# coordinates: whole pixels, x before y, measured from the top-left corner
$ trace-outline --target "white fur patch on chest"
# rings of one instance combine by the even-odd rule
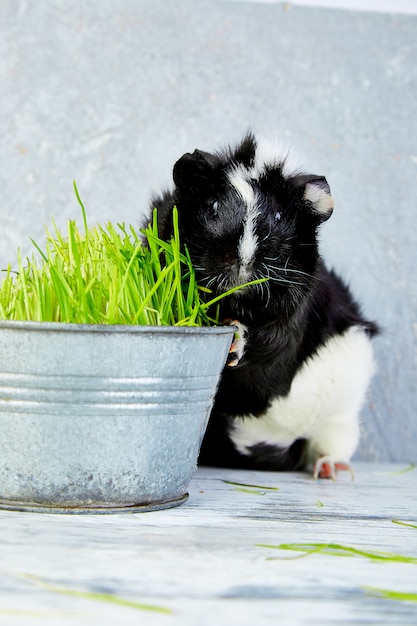
[[[364,400],[367,389],[375,368],[371,341],[362,328],[353,326],[343,334],[334,336],[311,357],[307,360],[297,373],[287,396],[275,398],[264,414],[258,417],[249,414],[235,419],[229,431],[229,436],[239,452],[250,456],[252,446],[262,443],[282,448],[288,447],[295,439],[304,438],[309,440],[310,456],[314,458],[321,455],[332,455],[339,460],[349,460],[357,445],[359,438],[358,416]]]

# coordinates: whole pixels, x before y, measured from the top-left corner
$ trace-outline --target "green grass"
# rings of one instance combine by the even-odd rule
[[[403,563],[417,564],[417,558],[390,552],[367,550],[363,550],[355,547],[334,543],[322,544],[324,543],[293,543],[289,544],[281,544],[277,545],[257,544],[260,547],[274,549],[300,552],[302,557],[314,554],[323,554],[328,556],[345,557],[361,557],[369,559],[373,561]]]
[[[224,479],[221,479],[222,482],[226,484],[240,487],[252,489],[267,490],[277,491],[281,489],[279,487],[271,486],[267,486],[251,484],[232,481]]]
[[[278,487],[274,487],[257,485],[231,481],[229,480],[221,479],[223,483],[233,486],[233,490],[239,492],[246,493],[254,495],[265,495],[267,491],[278,491],[279,489]]]
[[[411,464],[410,464],[406,467],[399,470],[397,470],[393,472],[391,472],[391,475],[400,475],[415,470],[417,467],[417,465],[413,463]]]
[[[402,521],[398,520],[392,520],[392,523],[415,529],[417,529],[417,525],[415,524]]]
[[[412,602],[417,603],[417,593],[402,592],[391,590],[372,587],[364,586],[363,589],[369,594],[388,599],[406,602]]]
[[[365,550],[350,546],[334,543],[322,544],[324,543],[292,543],[288,544],[271,545],[265,544],[255,544],[259,547],[288,551],[293,551],[301,553],[294,557],[281,557],[281,559],[297,559],[316,554],[339,557],[354,557],[365,558],[374,562],[386,562],[400,563],[417,564],[417,558],[390,552],[370,550]],[[367,593],[382,598],[405,602],[417,603],[417,594],[413,592],[404,592],[368,586],[360,587]],[[405,526],[415,526],[404,523]],[[275,560],[272,556],[269,560]]]
[[[17,273],[8,266],[0,286],[0,318],[7,320],[23,320],[88,324],[108,324],[164,326],[207,326],[219,323],[217,305],[220,299],[231,294],[235,289],[211,299],[206,290],[204,302],[203,291],[197,284],[194,270],[187,249],[182,246],[180,240],[177,209],[173,210],[173,224],[174,234],[170,241],[162,241],[158,235],[156,210],[151,225],[140,233],[122,224],[88,227],[85,209],[74,182],[74,190],[82,211],[83,234],[74,220],[68,222],[65,235],[53,222],[53,231],[46,230],[46,244],[44,250],[32,240],[35,249],[31,257],[23,260],[19,251]],[[249,284],[256,284],[263,281],[254,281]]]
[[[171,609],[164,607],[133,601],[108,593],[101,593],[78,590],[60,587],[49,583],[33,575],[21,573],[19,576],[31,582],[37,586],[48,591],[59,594],[83,599],[115,604],[123,607],[140,610],[141,611],[147,611],[168,614],[172,613]]]

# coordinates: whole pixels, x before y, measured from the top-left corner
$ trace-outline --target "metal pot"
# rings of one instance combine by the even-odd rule
[[[225,363],[233,334],[234,327],[212,327],[208,328],[80,325],[74,324],[0,321],[0,508],[15,510],[68,513],[92,512],[97,513],[146,511],[176,506],[186,499],[189,482],[196,467],[200,447],[221,373]]]

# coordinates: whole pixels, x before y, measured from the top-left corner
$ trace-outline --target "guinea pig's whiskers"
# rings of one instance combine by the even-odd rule
[[[271,298],[271,294],[270,285],[267,284],[269,283],[262,283],[259,285],[260,291],[261,299],[264,300],[264,291],[266,296],[265,301],[265,308],[267,308],[269,304]]]
[[[312,274],[299,270],[293,269],[286,267],[284,271],[286,272],[284,273],[292,273],[307,277],[313,279],[317,278]]]
[[[275,282],[284,284],[293,285],[298,285],[303,286],[303,283],[294,281],[295,280],[291,280],[279,277],[274,277],[270,276],[269,279]]]
[[[272,229],[270,225],[269,230],[269,231],[261,240],[261,242],[268,240],[271,234]]]
[[[210,279],[206,279],[204,280],[205,284],[205,287],[209,289],[216,283],[217,279],[217,277],[213,277]]]
[[[259,293],[260,299],[263,303],[263,307],[268,307],[271,297],[270,287],[267,282],[263,282],[258,284],[253,287]],[[258,269],[253,272],[251,279],[254,280],[269,278],[269,269],[267,265],[263,263],[261,265],[265,271]]]
[[[224,292],[228,291],[231,287],[230,279],[229,275],[225,274],[217,277],[216,284],[217,282],[217,288],[220,292]]]
[[[263,284],[261,284],[260,289],[260,298],[263,303],[264,301],[264,307],[267,308],[269,304],[270,300],[270,291],[268,288],[264,288]]]
[[[287,284],[297,284],[301,285],[303,283],[297,283],[290,279],[285,278],[278,274],[281,268],[273,268],[269,267],[264,263],[261,264],[265,271],[266,277],[270,280],[278,283]]]
[[[291,273],[306,277],[311,279],[315,279],[317,277],[313,274],[309,273],[299,270],[288,267],[289,260],[288,258],[284,267],[278,267],[268,268],[268,270],[274,271],[277,277],[281,272],[285,274]],[[279,257],[271,258],[273,257],[263,257],[267,260],[274,261],[279,259]],[[266,263],[261,264],[267,269]]]
[[[262,267],[264,268],[264,276],[270,280],[275,281],[273,282],[280,283],[290,285],[300,285],[303,283],[297,283],[290,277],[287,278],[282,275],[287,273],[286,272],[285,268],[279,267],[271,267],[265,264],[267,263],[262,263]]]

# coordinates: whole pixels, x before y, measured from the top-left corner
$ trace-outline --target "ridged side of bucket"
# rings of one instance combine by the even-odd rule
[[[132,378],[69,376],[0,373],[0,413],[27,413],[67,415],[97,415],[128,414],[132,412],[158,415],[165,411],[172,415],[180,414],[188,410],[190,403],[196,411],[207,408],[207,403],[212,400],[213,389],[216,385],[218,377],[211,375],[182,378],[177,377],[167,378],[158,377]]]
[[[0,322],[0,506],[57,509],[117,510],[130,507],[134,510],[174,505],[184,498],[197,461],[200,446],[234,329],[145,329],[126,327],[65,328],[55,325],[5,325]]]

